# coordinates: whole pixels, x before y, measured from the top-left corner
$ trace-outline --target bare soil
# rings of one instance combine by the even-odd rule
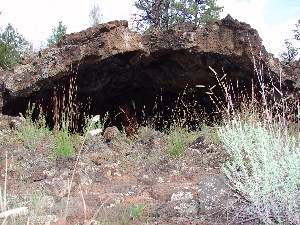
[[[12,217],[7,220],[8,224],[150,224],[228,224],[233,218],[228,209],[236,200],[229,188],[227,179],[220,171],[220,166],[228,157],[220,143],[213,143],[206,140],[201,136],[191,143],[185,143],[184,153],[178,158],[170,157],[166,151],[166,136],[158,132],[151,132],[140,138],[117,139],[107,142],[101,135],[88,138],[79,159],[70,193],[70,197],[67,205],[69,185],[77,157],[61,157],[55,158],[50,147],[50,140],[44,139],[34,148],[27,148],[12,138],[7,139],[2,137],[0,152],[0,168],[1,178],[0,183],[3,191],[5,180],[6,151],[8,155],[7,184],[7,191],[6,196],[8,209],[24,206],[29,208],[29,214]],[[6,131],[6,135],[14,137],[14,131]]]

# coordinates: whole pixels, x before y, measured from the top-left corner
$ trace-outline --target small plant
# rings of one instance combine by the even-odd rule
[[[17,139],[22,142],[25,147],[30,148],[36,148],[40,143],[44,143],[45,139],[51,137],[51,132],[46,125],[46,121],[44,116],[43,115],[39,115],[38,119],[34,120],[33,122],[32,117],[34,109],[36,109],[37,105],[33,104],[28,106],[27,112],[25,116],[21,115],[21,119],[22,121],[21,125],[17,127]]]
[[[88,133],[92,135],[93,136],[99,133],[102,133],[104,130],[105,125],[109,118],[109,116],[108,111],[104,116],[103,118],[99,118],[99,120],[95,122],[93,119],[88,117],[85,119],[86,123],[83,129],[83,134],[87,134]]]
[[[183,138],[183,134],[182,136],[183,131],[177,128],[171,130],[168,136],[167,145],[167,151],[170,156],[174,157],[178,157],[183,153],[185,144]]]
[[[130,216],[132,219],[136,219],[144,215],[143,206],[139,203],[137,204],[135,204],[131,206],[130,211]]]
[[[138,203],[136,204],[121,206],[117,206],[118,208],[118,213],[114,215],[107,216],[104,223],[105,224],[109,225],[110,224],[145,224],[141,222],[139,223],[138,219],[141,219],[142,216],[144,216],[144,210],[142,204]]]
[[[33,211],[35,215],[43,215],[46,211],[46,197],[45,193],[41,192],[34,191],[34,192],[30,194],[29,198],[30,202],[30,210],[32,210]]]
[[[196,132],[188,131],[187,128],[182,127],[178,126],[173,126],[175,127],[170,128],[167,138],[166,149],[167,147],[167,153],[172,157],[178,158],[184,152],[184,148],[186,144],[191,142],[195,140],[198,136],[198,132]]]
[[[201,127],[201,133],[204,137],[206,141],[217,143],[215,142],[219,142],[218,130],[217,127],[213,126],[209,126],[205,124],[204,123]]]
[[[63,156],[70,156],[68,157],[74,156],[75,152],[74,144],[72,140],[72,137],[66,129],[61,130],[55,131],[54,138],[54,145],[53,152],[56,157]]]

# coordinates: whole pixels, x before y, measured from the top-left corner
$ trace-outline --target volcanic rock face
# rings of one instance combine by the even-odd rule
[[[77,80],[77,95],[78,101],[83,101],[87,98],[91,98],[91,113],[95,115],[110,110],[116,110],[134,102],[135,107],[140,109],[146,106],[153,105],[158,96],[164,98],[167,103],[175,100],[184,90],[192,95],[203,106],[209,105],[209,98],[205,93],[208,88],[195,88],[196,85],[212,86],[217,83],[215,76],[209,67],[213,68],[219,75],[227,74],[228,78],[234,81],[238,79],[241,87],[251,87],[251,83],[254,78],[254,61],[260,60],[264,65],[266,74],[279,75],[278,59],[267,53],[257,32],[248,25],[233,19],[229,14],[226,18],[214,23],[210,23],[200,28],[187,23],[165,31],[150,30],[142,35],[135,33],[129,29],[127,21],[116,21],[95,26],[83,31],[64,36],[63,40],[55,46],[30,55],[11,71],[0,71],[0,78],[1,107],[3,114],[14,115],[25,111],[29,100],[34,101],[50,99],[53,94],[53,87],[69,82],[70,75],[75,76]]]

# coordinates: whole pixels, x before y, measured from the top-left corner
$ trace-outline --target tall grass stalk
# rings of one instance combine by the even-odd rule
[[[4,185],[3,192],[2,194],[2,190],[0,187],[0,199],[1,209],[2,213],[6,211],[7,209],[7,200],[6,196],[7,184],[7,177],[8,165],[7,150],[5,150],[5,170]],[[4,222],[2,223],[4,223],[6,219],[6,215],[4,213],[5,218]],[[4,216],[0,217],[0,218],[4,218],[2,217]]]
[[[195,130],[200,129],[201,125],[207,120],[207,116],[199,103],[195,100],[193,95],[188,91],[190,91],[187,86],[182,93],[178,94],[177,99],[171,104],[167,104],[164,99],[163,94],[156,96],[155,100],[154,105],[151,110],[150,116],[146,114],[146,105],[142,111],[141,124],[143,126],[150,126],[161,131],[168,130],[172,127],[177,126],[183,127],[187,127],[191,130]]]
[[[54,126],[54,130],[60,130],[64,129],[68,131],[78,131],[79,129],[80,108],[77,99],[77,90],[76,79],[75,75],[71,74],[69,80],[68,86],[64,86],[61,88],[54,88],[54,94],[51,100],[52,104],[53,122]]]

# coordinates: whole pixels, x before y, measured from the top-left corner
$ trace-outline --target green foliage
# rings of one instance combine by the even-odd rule
[[[280,55],[281,61],[287,64],[294,60],[295,58],[298,54],[298,52],[299,48],[294,47],[292,43],[292,40],[290,39],[285,39],[285,45],[286,51],[281,52]]]
[[[48,143],[52,149],[55,156],[73,156],[75,153],[75,146],[78,142],[75,135],[70,134],[67,128],[68,121],[64,120],[62,122],[61,129],[56,129],[51,132],[46,124],[46,120],[44,116],[40,114],[34,122],[32,119],[32,117],[34,110],[38,110],[36,105],[34,104],[30,107],[29,107],[25,117],[21,116],[22,123],[17,129],[17,138],[25,147],[33,149],[41,146],[41,143]]]
[[[67,29],[68,28],[64,25],[62,25],[62,21],[60,22],[59,23],[59,24],[57,28],[52,29],[52,33],[53,33],[51,37],[46,41],[48,42],[47,45],[49,47],[57,43],[61,40],[62,40],[64,34],[65,36]]]
[[[170,26],[169,19],[169,13],[171,6],[171,1],[174,1],[172,0],[164,0],[160,1],[152,0],[136,0],[134,4],[135,4],[135,7],[141,11],[141,14],[139,15],[140,19],[137,23],[144,23],[153,27],[163,29],[168,29],[169,24]]]
[[[285,48],[286,50],[282,52],[281,51],[279,55],[280,57],[282,62],[283,62],[286,64],[290,63],[290,62],[294,61],[298,54],[298,52],[300,48],[294,47],[292,41],[293,39],[299,41],[300,41],[300,19],[296,25],[296,29],[293,30],[294,34],[294,38],[285,39]]]
[[[137,204],[135,204],[131,206],[130,211],[130,217],[133,219],[139,218],[139,217],[143,216],[144,212],[143,210],[143,206],[139,203]]]
[[[25,147],[33,149],[40,145],[40,143],[45,143],[45,140],[51,138],[51,133],[47,127],[46,124],[45,118],[41,114],[38,119],[34,121],[32,121],[32,117],[33,111],[36,106],[33,103],[33,106],[28,108],[27,112],[25,116],[21,115],[21,119],[22,121],[21,125],[17,127],[17,137],[18,139]]]
[[[199,1],[191,0],[159,0],[161,1],[153,0],[135,0],[135,6],[140,10],[141,14],[137,15],[136,22],[139,23],[144,23],[153,27],[157,29],[168,29],[180,23],[191,21],[195,26],[203,25],[209,21],[211,21],[219,19],[220,15],[219,15],[223,8],[216,5],[216,0],[197,0]]]
[[[183,138],[183,134],[182,136],[183,131],[177,128],[178,129],[172,129],[168,136],[167,145],[167,151],[170,156],[175,157],[179,157],[183,152],[185,144]]]
[[[17,53],[18,52],[13,51],[12,47],[8,45],[4,42],[1,39],[0,41],[0,65],[3,69],[7,69],[12,67],[16,62],[19,57]]]
[[[75,140],[74,138],[75,136],[70,135],[67,129],[61,129],[63,130],[59,130],[55,131],[54,136],[54,145],[53,152],[56,157],[63,156],[67,156],[69,157],[74,156],[75,152],[74,141]]]
[[[167,137],[167,141],[166,146],[168,154],[172,157],[178,158],[184,152],[184,148],[186,144],[191,142],[195,140],[198,136],[198,133],[189,131],[188,130],[187,128],[178,126],[173,126],[170,130]]]
[[[219,139],[217,127],[211,126],[209,126],[205,124],[204,123],[201,127],[201,133],[204,137],[206,141],[212,142],[216,143],[220,141]]]
[[[35,192],[30,193],[29,198],[29,203],[30,203],[29,207],[31,212],[38,216],[46,213],[47,201],[47,197],[44,192],[37,191],[33,191]]]
[[[109,116],[108,111],[104,116],[103,118],[99,118],[99,120],[95,122],[94,120],[93,122],[93,118],[88,118],[84,121],[86,122],[84,127],[83,130],[84,135],[88,133],[90,131],[100,129],[104,131],[105,125],[109,119]]]
[[[180,1],[173,1],[172,6],[171,17],[170,15],[171,20],[170,22],[171,26],[173,26],[180,23],[190,21],[194,23],[196,25],[204,25],[209,21],[214,21],[220,18],[220,13],[224,7],[220,7],[216,5],[216,1],[214,0],[199,1],[191,0],[182,0]]]
[[[245,201],[246,207],[244,214],[247,219],[259,220],[260,223],[271,224],[295,224],[300,221],[299,204],[300,162],[299,147],[297,147],[295,139],[286,135],[285,130],[277,125],[271,125],[265,121],[259,122],[256,118],[252,119],[244,120],[237,115],[220,128],[218,134],[226,150],[232,156],[232,161],[225,164],[222,169],[231,182],[232,188],[238,192]]]
[[[12,24],[8,24],[4,31],[1,33],[0,42],[0,65],[3,69],[7,69],[10,68],[21,60],[22,56],[23,57],[31,51],[32,51],[32,46],[22,35],[18,33],[19,32],[10,25]]]

